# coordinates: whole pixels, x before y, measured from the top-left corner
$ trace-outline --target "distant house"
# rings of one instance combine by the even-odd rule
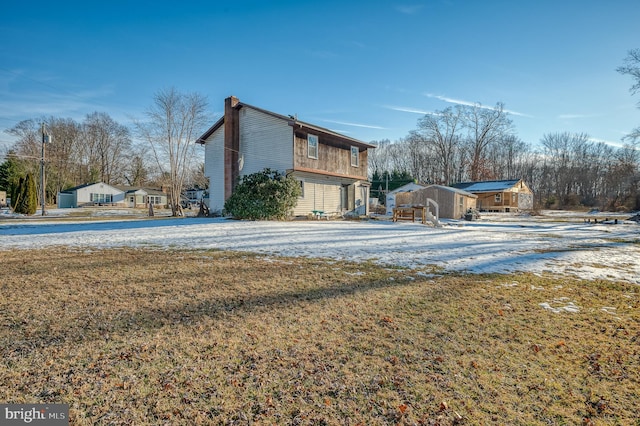
[[[398,198],[400,194],[406,194],[418,190],[425,188],[427,186],[422,184],[411,182],[397,188],[387,193],[385,199],[386,215],[392,215],[394,207],[399,207],[405,204],[411,204],[410,198],[400,196],[404,201],[399,202]]]
[[[151,203],[156,207],[164,208],[168,206],[168,197],[166,193],[160,189],[156,189],[139,187],[118,186],[117,188],[125,193],[125,206],[131,208],[147,208]]]
[[[0,191],[0,207],[6,207],[7,205],[7,200],[6,191]]]
[[[58,208],[74,208],[88,206],[111,205],[124,205],[124,192],[117,188],[101,182],[86,184],[67,189],[58,193]]]
[[[139,207],[148,207],[150,203],[160,207],[167,207],[167,196],[163,191],[154,189],[113,186],[100,182],[77,186],[58,193],[58,208],[73,208],[93,206],[108,206],[138,208]]]
[[[476,207],[478,210],[492,212],[516,212],[520,210],[529,210],[533,208],[533,194],[529,187],[520,179],[515,180],[507,180],[476,182],[459,183],[451,186],[477,195]]]
[[[411,192],[399,194],[397,198],[399,203],[415,206],[424,206],[429,208],[432,213],[438,218],[461,219],[469,208],[475,209],[478,196],[464,190],[440,185],[429,185],[425,187]],[[429,202],[431,199],[433,203]]]
[[[376,146],[340,134],[331,130],[298,120],[295,116],[285,116],[240,102],[236,97],[230,97],[225,100],[224,116],[211,126],[197,141],[205,146],[205,175],[210,179],[208,205],[211,211],[222,211],[226,200],[230,197],[241,176],[259,172],[266,168],[286,173],[300,182],[301,194],[292,214],[304,217],[314,211],[330,213],[361,215],[368,214],[369,182],[367,177],[368,169],[368,150]]]

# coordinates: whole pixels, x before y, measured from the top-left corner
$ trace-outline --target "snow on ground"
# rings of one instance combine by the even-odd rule
[[[446,271],[463,271],[471,273],[507,273],[519,271],[570,276],[588,279],[623,280],[640,285],[640,225],[623,219],[631,215],[578,215],[551,211],[535,217],[513,215],[483,215],[482,220],[472,222],[448,220],[439,228],[408,222],[392,222],[387,220],[349,221],[238,221],[219,218],[152,218],[136,217],[118,218],[122,211],[101,210],[94,216],[112,216],[109,220],[69,217],[69,210],[49,210],[47,217],[18,218],[0,213],[0,250],[44,248],[55,246],[87,248],[137,247],[141,248],[212,249],[246,251],[272,255],[317,257],[358,261],[370,260],[381,264],[420,269],[436,266]],[[597,224],[584,222],[587,217],[599,220]],[[606,217],[610,223],[601,223]]]

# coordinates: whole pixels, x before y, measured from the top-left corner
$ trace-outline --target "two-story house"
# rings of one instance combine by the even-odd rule
[[[368,150],[375,146],[340,134],[328,129],[300,121],[295,116],[285,116],[240,102],[236,97],[225,98],[224,115],[196,141],[205,146],[205,175],[210,179],[208,204],[211,212],[222,211],[225,201],[232,193],[241,176],[258,172],[266,168],[285,172],[299,181],[301,186],[301,195],[293,212],[297,216],[307,216],[313,211],[357,215],[368,214],[369,182],[367,177],[368,165]]]

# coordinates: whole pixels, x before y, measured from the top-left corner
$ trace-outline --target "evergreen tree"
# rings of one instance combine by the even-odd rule
[[[21,178],[17,187],[12,194],[12,204],[14,207],[14,212],[24,214],[31,215],[35,214],[38,202],[37,197],[37,192],[35,180],[32,174],[28,173],[25,177]]]
[[[7,192],[7,196],[13,200],[14,200],[13,195],[19,183],[20,177],[25,175],[24,166],[19,161],[10,157],[0,165],[0,190]],[[13,150],[8,153],[13,155]]]

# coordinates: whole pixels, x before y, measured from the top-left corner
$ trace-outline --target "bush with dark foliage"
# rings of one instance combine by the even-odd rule
[[[301,192],[299,181],[276,171],[267,168],[260,172],[243,176],[231,195],[227,200],[224,207],[227,214],[237,219],[264,220],[283,220],[290,216],[292,210],[296,205]]]

